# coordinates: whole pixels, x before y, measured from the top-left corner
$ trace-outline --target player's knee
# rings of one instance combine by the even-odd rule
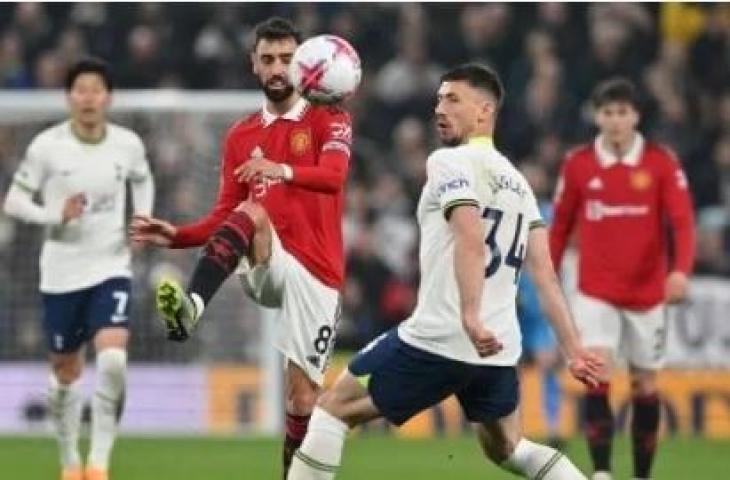
[[[512,441],[507,438],[501,438],[485,444],[483,449],[486,456],[494,463],[498,465],[502,463],[511,457],[515,450],[517,442]]]
[[[68,385],[76,381],[81,376],[82,370],[82,362],[76,358],[58,358],[51,361],[51,363],[53,374],[60,385]]]
[[[311,415],[317,402],[317,390],[311,390],[301,389],[298,391],[292,392],[288,395],[287,402],[287,412],[294,415],[303,416]]]
[[[97,353],[97,369],[103,373],[112,376],[123,376],[126,370],[127,358],[127,354],[126,350],[119,348],[107,348]]]
[[[235,210],[237,212],[246,214],[251,220],[256,230],[259,230],[268,226],[269,219],[266,211],[260,204],[249,201],[244,201],[237,206]]]

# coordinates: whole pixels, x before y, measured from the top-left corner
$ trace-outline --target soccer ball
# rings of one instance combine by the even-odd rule
[[[300,45],[295,52],[289,67],[290,80],[298,92],[310,102],[318,104],[331,104],[339,102],[353,94],[359,85],[361,78],[361,65],[359,57],[355,50],[346,40],[334,35],[320,35],[307,40]]]

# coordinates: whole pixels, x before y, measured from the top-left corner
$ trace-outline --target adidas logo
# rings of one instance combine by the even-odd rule
[[[319,368],[320,364],[320,360],[319,356],[311,355],[307,357],[307,359],[315,368]]]
[[[598,177],[595,177],[590,180],[588,184],[588,188],[591,190],[599,190],[603,189],[603,184],[602,180]]]

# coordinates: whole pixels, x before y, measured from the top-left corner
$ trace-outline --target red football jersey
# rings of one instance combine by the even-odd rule
[[[599,140],[570,152],[563,165],[556,193],[553,223],[550,230],[550,245],[553,262],[558,269],[571,233],[576,226],[579,257],[578,287],[584,293],[625,308],[648,309],[663,301],[669,258],[673,259],[672,269],[689,274],[693,266],[695,245],[693,211],[686,178],[676,157],[666,148],[643,140],[638,135],[633,147],[620,161],[603,149]],[[673,232],[673,254],[668,253],[667,221]]]
[[[203,245],[237,205],[249,196],[263,205],[285,249],[302,263],[304,267],[324,284],[339,289],[344,281],[344,251],[342,235],[342,222],[344,203],[344,189],[349,163],[352,130],[349,114],[335,107],[313,106],[301,98],[288,113],[277,117],[264,109],[235,124],[228,132],[224,145],[221,185],[217,202],[208,215],[192,224],[180,227],[172,247],[180,248]],[[274,162],[287,164],[292,168],[293,178],[289,181],[262,181],[249,185],[239,183],[234,176],[235,168],[254,157],[263,157]]]

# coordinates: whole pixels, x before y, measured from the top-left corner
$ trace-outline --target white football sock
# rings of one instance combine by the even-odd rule
[[[317,406],[312,413],[307,432],[301,446],[295,453],[287,478],[291,480],[331,480],[335,478],[336,471],[340,464],[342,452],[348,428],[347,424]]]
[[[192,292],[189,296],[195,308],[195,318],[196,320],[200,318],[205,308],[205,304],[201,296],[194,292]]]
[[[60,384],[54,374],[50,374],[50,381],[48,399],[49,412],[58,441],[61,465],[65,467],[73,467],[80,466],[81,462],[78,445],[80,430],[82,407],[82,398],[80,390],[80,380],[67,385]]]
[[[592,475],[591,480],[612,480],[612,476],[609,472],[601,471],[597,471]]]
[[[532,480],[586,480],[585,476],[561,453],[549,447],[534,443],[523,438],[517,445],[511,457],[500,465],[504,469],[523,476]]]
[[[109,348],[98,352],[96,362],[96,386],[92,402],[92,413],[91,442],[88,463],[92,467],[104,470],[108,469],[110,453],[116,436],[117,424],[117,415],[123,399],[126,377],[126,364],[127,354],[125,350],[118,348]]]

